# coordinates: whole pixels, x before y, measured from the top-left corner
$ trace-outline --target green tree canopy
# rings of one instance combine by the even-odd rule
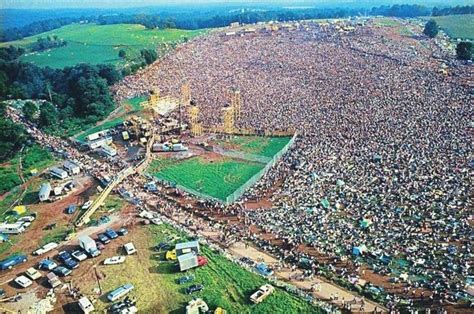
[[[425,27],[423,33],[429,37],[432,38],[436,37],[439,31],[438,24],[433,20],[429,20],[425,25]]]
[[[24,115],[27,120],[31,121],[35,121],[37,117],[38,113],[38,108],[35,103],[29,101],[25,103],[22,109]]]
[[[461,42],[457,44],[456,50],[457,58],[461,60],[471,60],[473,55],[474,48],[474,44],[471,42]]]

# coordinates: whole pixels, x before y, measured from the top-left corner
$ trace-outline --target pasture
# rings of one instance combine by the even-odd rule
[[[158,159],[153,161],[148,169],[148,172],[160,179],[175,183],[221,200],[224,200],[263,168],[265,164],[224,157],[217,159],[209,159],[202,156],[197,156],[182,160],[166,159]]]
[[[54,68],[62,68],[68,66],[73,66],[80,63],[100,64],[107,63],[111,64],[124,65],[126,61],[118,57],[118,52],[123,49],[126,53],[128,62],[140,56],[140,50],[144,48],[153,49],[161,45],[165,47],[171,43],[176,42],[181,42],[187,39],[190,39],[206,31],[204,30],[193,30],[193,31],[174,29],[156,30],[147,30],[144,26],[136,24],[123,24],[107,25],[85,24],[72,24],[63,27],[19,40],[10,42],[0,43],[0,47],[5,47],[11,45],[28,49],[28,47],[40,37],[55,36],[68,42],[67,46],[47,50],[39,52],[28,52],[20,58],[22,61],[34,63],[39,66],[48,66]]]
[[[441,29],[446,32],[447,35],[454,39],[460,38],[465,39],[474,40],[474,14],[470,14],[466,15],[454,15],[444,16],[430,17],[426,19],[434,19],[438,24]]]

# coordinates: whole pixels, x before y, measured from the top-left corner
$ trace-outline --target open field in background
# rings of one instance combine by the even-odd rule
[[[40,171],[52,165],[55,161],[50,153],[37,145],[32,146],[24,149],[22,156],[22,172],[25,179],[32,174],[29,172],[34,169]],[[20,160],[20,152],[16,156],[1,165],[0,170],[0,196],[21,183],[21,180],[18,172],[18,168]],[[0,213],[2,207],[0,205]]]
[[[474,13],[469,15],[453,15],[433,17],[428,17],[425,19],[434,19],[438,24],[441,29],[454,39],[460,38],[465,39],[474,40]]]
[[[147,30],[144,26],[136,24],[123,24],[107,25],[85,24],[72,24],[54,30],[25,38],[21,40],[3,43],[0,43],[0,47],[5,47],[11,45],[26,48],[40,37],[54,36],[55,35],[68,42],[67,46],[39,52],[25,54],[21,58],[22,61],[31,62],[39,66],[48,66],[54,68],[62,68],[68,66],[72,66],[81,63],[100,64],[104,63],[119,64],[124,62],[118,56],[119,49],[122,49],[126,51],[128,58],[132,59],[138,57],[142,48],[154,48],[160,44],[182,41],[185,37],[189,39],[205,32],[207,30],[191,30],[193,31],[175,29],[155,30]]]
[[[158,159],[153,161],[147,171],[158,178],[177,183],[186,187],[219,199],[224,200],[264,167],[264,164],[228,158],[224,158],[217,160],[208,160],[202,157],[194,157],[183,160],[167,159],[168,160]]]
[[[202,252],[209,260],[209,265],[185,272],[179,272],[174,262],[164,261],[165,251],[157,252],[151,249],[161,242],[167,242],[171,244],[187,240],[186,236],[167,225],[152,225],[144,227],[137,228],[131,232],[129,240],[134,243],[138,251],[137,255],[127,256],[125,264],[109,266],[97,265],[97,271],[101,279],[102,294],[95,306],[99,312],[111,304],[106,299],[106,294],[121,285],[128,283],[133,284],[135,288],[130,294],[137,299],[137,305],[141,312],[168,313],[183,313],[186,305],[193,297],[202,298],[213,312],[219,305],[230,313],[268,313],[272,312],[287,313],[318,313],[318,309],[282,290],[278,289],[262,303],[258,305],[252,304],[249,299],[250,295],[262,285],[266,283],[264,279],[231,262],[221,255],[212,251],[207,246],[201,246]],[[79,280],[75,282],[86,295],[91,295],[94,288],[98,287],[97,280],[91,273],[86,280]],[[205,286],[203,291],[189,295],[184,294],[184,289],[188,286],[199,283]],[[175,281],[183,275],[192,275],[196,278],[190,283],[179,285]],[[115,253],[123,254],[119,246]]]
[[[136,97],[127,100],[122,104],[120,109],[118,110],[119,116],[103,122],[86,130],[78,135],[76,139],[80,141],[85,141],[87,136],[94,133],[107,129],[114,127],[119,124],[120,124],[125,120],[127,116],[139,112],[142,108],[139,104],[147,99],[147,97]]]
[[[219,141],[218,144],[227,149],[236,150],[257,155],[268,157],[272,157],[282,149],[291,139],[291,137],[272,137],[250,136],[232,136],[229,140],[225,141]]]

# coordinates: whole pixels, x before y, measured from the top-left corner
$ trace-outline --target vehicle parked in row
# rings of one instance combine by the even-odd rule
[[[91,237],[90,237],[86,235],[79,237],[79,246],[88,254],[92,257],[95,257],[101,254],[100,249],[97,244],[99,243],[98,241],[94,241]]]
[[[186,294],[190,294],[201,291],[205,288],[204,287],[202,284],[193,284],[185,289]]]
[[[0,269],[3,270],[11,269],[15,266],[21,263],[23,263],[27,261],[27,257],[24,255],[13,255],[1,261],[0,262]]]
[[[127,229],[123,227],[121,228],[117,231],[117,232],[119,236],[123,236],[128,234],[128,229]]]
[[[103,263],[105,265],[111,265],[120,264],[125,262],[125,256],[113,256],[113,257],[105,259]]]
[[[46,253],[49,252],[54,249],[58,247],[58,244],[54,242],[50,242],[41,247],[33,252],[33,255],[37,255],[38,256]]]
[[[26,288],[33,284],[33,282],[25,276],[24,275],[20,275],[22,276],[17,277],[14,281],[23,288]]]
[[[182,284],[184,284],[190,282],[194,280],[194,276],[188,275],[190,276],[184,276],[180,277],[177,279],[177,283],[181,285]]]
[[[105,235],[110,239],[114,239],[118,237],[118,235],[114,230],[110,229],[106,229],[104,233],[104,235]]]
[[[75,260],[74,260],[69,252],[65,251],[61,251],[58,255],[58,259],[68,268],[72,270],[73,269],[77,268],[79,265],[79,263]]]
[[[48,259],[45,259],[39,262],[38,268],[42,270],[52,270],[59,266],[53,261]]]
[[[272,276],[273,274],[273,270],[270,269],[265,263],[261,262],[262,263],[258,263],[255,267],[255,270],[260,274],[265,277]]]
[[[104,234],[98,234],[97,239],[98,237],[98,240],[104,244],[107,244],[111,242],[109,241],[111,241],[109,237],[108,237]]]
[[[52,272],[51,272],[46,275],[46,277],[48,282],[53,289],[61,284],[61,282],[56,274]]]
[[[61,277],[67,276],[71,274],[72,272],[72,270],[63,266],[58,266],[52,270],[57,275]]]
[[[124,246],[124,248],[126,252],[127,255],[131,255],[137,252],[137,251],[134,245],[130,242],[131,243],[126,243]]]
[[[31,279],[32,280],[36,280],[42,277],[42,275],[39,271],[32,267],[25,271],[25,275]]]
[[[76,260],[80,262],[85,260],[87,259],[87,255],[84,251],[80,250],[77,250],[71,253],[72,257],[76,259]]]

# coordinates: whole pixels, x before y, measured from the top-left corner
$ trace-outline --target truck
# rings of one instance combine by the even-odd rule
[[[208,262],[206,258],[202,256],[198,256],[194,253],[189,253],[178,256],[177,258],[180,270],[180,271],[184,271],[195,267],[206,265]]]
[[[19,264],[27,261],[27,257],[24,255],[13,255],[1,261],[0,262],[0,270],[5,270],[10,269]]]
[[[90,313],[94,311],[94,307],[90,300],[85,296],[83,297],[81,297],[78,301],[78,305],[85,314],[86,314]]]
[[[57,275],[52,272],[51,272],[46,275],[46,277],[48,282],[52,288],[54,288],[60,285],[61,283]]]
[[[41,247],[33,252],[33,255],[37,255],[38,256],[48,252],[58,247],[58,244],[54,242],[51,242]]]
[[[257,291],[250,296],[250,300],[254,303],[256,304],[260,303],[271,294],[274,292],[274,288],[273,286],[269,284],[266,284],[262,286]]]
[[[87,252],[91,257],[95,257],[101,254],[101,253],[98,249],[95,241],[90,237],[86,235],[79,237],[79,246]]]

